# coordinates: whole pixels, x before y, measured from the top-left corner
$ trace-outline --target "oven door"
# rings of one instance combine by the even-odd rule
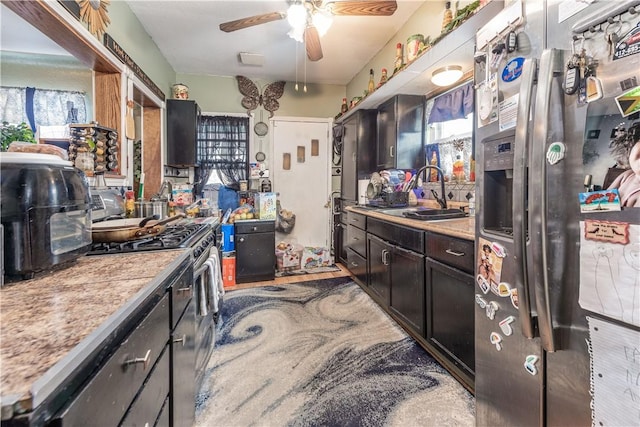
[[[197,262],[198,266],[194,274],[194,287],[196,298],[196,336],[195,340],[196,364],[196,394],[200,388],[207,365],[213,351],[216,336],[215,329],[218,318],[221,299],[224,292],[221,276],[220,262],[215,249],[211,249],[208,257],[201,256]]]

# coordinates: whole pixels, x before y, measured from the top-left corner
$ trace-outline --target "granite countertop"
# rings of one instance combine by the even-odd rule
[[[435,232],[464,239],[474,241],[475,239],[475,217],[470,217],[442,220],[428,221],[418,220],[386,214],[381,212],[375,208],[362,208],[364,207],[352,206],[346,208],[347,211],[351,211],[371,217],[381,219],[390,222],[418,229]],[[430,207],[428,203],[424,206]]]
[[[91,341],[91,336],[109,320],[114,320],[123,310],[136,308],[127,306],[139,297],[152,293],[173,270],[190,255],[190,250],[180,249],[82,257],[69,266],[29,280],[5,284],[0,290],[0,392],[4,420],[7,403],[18,400],[27,401],[35,407],[37,390],[53,370],[60,371],[61,366],[74,363],[69,353],[76,350],[81,341]]]

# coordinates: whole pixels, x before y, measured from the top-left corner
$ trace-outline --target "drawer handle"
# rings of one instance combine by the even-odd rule
[[[173,343],[182,343],[182,347],[184,347],[186,342],[186,335],[183,335],[181,338],[173,340]]]
[[[150,349],[148,349],[146,353],[144,358],[135,358],[127,360],[123,363],[123,367],[125,368],[129,365],[141,363],[143,364],[143,370],[146,370],[149,364],[150,360]]]
[[[358,267],[359,265],[355,262],[351,262],[351,265],[354,267]]]
[[[446,249],[445,252],[451,255],[458,257],[464,256],[465,254],[464,252],[460,252],[454,251],[450,249]]]
[[[357,237],[353,237],[352,240],[356,241],[361,240]]]
[[[179,288],[177,289],[177,293],[189,292],[191,291],[191,287],[189,286],[190,287]]]

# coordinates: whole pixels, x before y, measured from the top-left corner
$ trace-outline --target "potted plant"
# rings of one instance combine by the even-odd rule
[[[6,151],[10,143],[16,141],[33,143],[37,143],[32,130],[27,124],[23,122],[17,125],[11,124],[3,120],[1,130],[1,134],[0,147],[2,151]]]

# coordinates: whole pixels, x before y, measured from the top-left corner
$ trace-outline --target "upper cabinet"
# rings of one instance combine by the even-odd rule
[[[397,95],[378,107],[377,124],[377,169],[384,169],[396,168],[403,169],[418,169],[425,164],[425,156],[423,151],[424,141],[424,115],[425,97],[418,95]]]
[[[197,128],[201,113],[199,106],[194,100],[170,99],[166,101],[167,115],[167,155],[166,164],[170,166],[180,167],[197,165],[196,148],[197,132]]]

